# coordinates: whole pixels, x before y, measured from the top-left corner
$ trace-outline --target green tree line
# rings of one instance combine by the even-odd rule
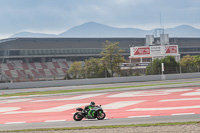
[[[182,73],[199,72],[200,70],[200,55],[193,56],[187,55],[181,58],[179,62],[176,61],[174,56],[167,56],[163,58],[159,59],[154,59],[152,63],[151,64],[147,66],[146,71],[146,75],[153,75],[162,74],[161,63],[164,63],[164,71],[163,73],[165,74]]]
[[[114,74],[122,76],[130,76],[134,75],[137,76],[140,74],[138,73],[133,74],[133,73],[132,69],[128,70],[128,73],[124,71],[124,72],[120,69],[120,65],[124,62],[125,62],[124,58],[121,54],[125,51],[119,49],[119,44],[118,42],[114,42],[106,41],[103,45],[104,45],[104,47],[101,53],[100,52],[101,58],[91,58],[87,60],[85,60],[84,64],[83,62],[77,61],[73,62],[70,66],[70,68],[67,72],[64,78],[65,79],[71,79],[92,78],[112,77],[115,75]],[[194,72],[199,72],[200,70],[200,55],[194,56],[186,55],[181,58],[179,62],[177,62],[174,56],[167,56],[163,58],[159,59],[158,58],[153,60],[146,68],[145,74],[148,75],[155,75],[163,73],[162,72],[161,65],[163,62],[164,66],[164,70],[163,74],[185,73]]]
[[[94,78],[109,77],[113,77],[115,73],[116,74],[120,74],[120,64],[125,61],[123,55],[122,57],[122,52],[123,54],[124,50],[120,50],[118,44],[119,46],[119,42],[113,42],[107,41],[103,44],[104,46],[104,47],[101,53],[101,58],[91,58],[87,60],[86,59],[84,64],[81,63],[83,62],[77,61],[73,62],[70,66],[70,68],[67,72],[64,79],[71,79],[88,78]]]

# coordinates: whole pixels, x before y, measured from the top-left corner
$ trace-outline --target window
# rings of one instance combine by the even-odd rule
[[[20,55],[20,51],[18,50],[10,50],[9,53],[10,56],[19,56]]]
[[[28,54],[28,55],[32,55],[33,54],[32,50],[27,50]]]
[[[3,56],[4,55],[4,51],[0,51],[0,56]]]

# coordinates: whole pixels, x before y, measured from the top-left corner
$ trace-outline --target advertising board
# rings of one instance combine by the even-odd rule
[[[150,47],[133,47],[133,54],[136,55],[143,55],[150,54]]]
[[[153,46],[137,47],[131,47],[130,49],[130,53],[131,55],[129,56],[138,57],[142,55],[153,56],[159,55],[170,54],[178,54],[178,45],[165,45],[161,46]]]
[[[171,53],[178,53],[178,49],[177,45],[170,46],[169,44],[169,46],[165,46],[165,53],[168,53],[166,54]]]
[[[162,54],[163,52],[162,47],[160,46],[152,46],[151,49],[151,54]]]

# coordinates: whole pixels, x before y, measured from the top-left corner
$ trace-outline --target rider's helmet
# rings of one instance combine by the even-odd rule
[[[91,106],[95,106],[95,102],[91,102],[90,104]]]

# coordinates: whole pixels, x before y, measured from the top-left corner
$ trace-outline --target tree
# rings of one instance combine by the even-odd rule
[[[167,74],[176,73],[178,71],[179,67],[179,63],[176,61],[174,56],[166,56],[166,57],[161,59],[161,63],[164,63],[164,73]]]
[[[180,63],[182,70],[182,72],[194,72],[195,71],[194,66],[195,62],[194,61],[194,56],[186,55],[185,57],[184,55],[182,59],[181,57]]]
[[[157,58],[153,60],[152,65],[152,74],[156,75],[154,74],[160,74],[161,72],[161,60]]]
[[[146,71],[146,75],[151,75],[151,74],[155,75],[157,74],[161,74],[161,63],[164,63],[164,73],[167,74],[178,72],[177,71],[179,67],[179,63],[175,60],[175,57],[171,56],[167,56],[161,59],[157,59],[159,58],[154,59],[152,63],[148,66],[147,65]]]
[[[118,46],[119,44],[120,43],[116,42],[113,43],[109,41],[106,41],[104,45],[105,45],[105,47],[101,53],[102,57],[101,60],[105,66],[107,70],[109,70],[111,72],[111,76],[113,76],[114,72],[119,73],[120,71],[120,64],[125,61],[122,55],[121,54],[123,51],[124,53],[124,50],[120,50]]]
[[[104,72],[105,74],[104,69],[103,64],[102,64],[100,59],[98,58],[90,58],[90,59],[85,61],[85,69],[86,77],[89,78],[97,78],[104,77]]]
[[[146,75],[154,75],[162,73],[161,72],[161,68],[160,70],[161,65],[161,61],[157,58],[153,60],[151,64],[149,64],[146,68],[146,73],[145,71]]]
[[[68,70],[68,74],[71,75],[71,76],[73,79],[82,78],[84,75],[83,71],[84,73],[82,62],[78,61],[73,62],[70,66],[70,69]]]
[[[67,71],[64,77],[64,80],[70,80],[71,78],[69,74],[68,73]]]
[[[197,66],[198,70],[199,73],[200,65],[200,55],[196,55],[195,57],[194,55],[194,62]]]
[[[153,73],[152,70],[152,64],[149,64],[146,68],[145,74],[147,75],[151,75]]]

